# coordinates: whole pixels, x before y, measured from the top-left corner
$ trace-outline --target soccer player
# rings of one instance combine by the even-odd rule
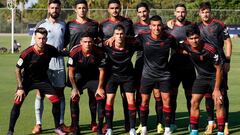
[[[150,31],[149,26],[149,15],[150,11],[148,6],[147,4],[143,2],[144,3],[139,3],[136,8],[138,18],[140,20],[133,25],[134,29],[135,36],[137,36],[139,34],[141,34],[146,33]],[[136,106],[139,118],[140,118],[140,112],[141,96],[140,91],[139,93],[141,79],[144,60],[143,55],[143,51],[137,51],[136,61],[135,66],[135,76],[134,80],[135,82],[134,86],[136,90]],[[161,134],[162,133],[164,132],[162,121],[162,115],[163,117],[162,108],[162,102],[160,92],[158,89],[154,88],[153,92],[155,100],[155,109],[157,116],[157,133]],[[141,123],[136,131],[136,133],[140,133],[141,131]]]
[[[201,19],[201,21],[199,25],[200,33],[201,31],[201,36],[205,42],[207,42],[215,46],[218,50],[220,54],[220,58],[223,59],[224,64],[223,73],[223,82],[222,82],[225,86],[223,93],[222,92],[224,99],[224,105],[226,109],[226,117],[225,130],[225,134],[229,134],[228,127],[228,123],[229,105],[229,101],[227,93],[228,88],[227,83],[227,79],[228,73],[230,69],[230,64],[232,49],[232,45],[231,40],[226,27],[224,23],[214,18],[211,14],[211,6],[209,2],[204,2],[200,4],[199,9],[199,15]],[[209,96],[207,93],[205,97],[206,101],[206,107],[208,114],[208,125],[205,134],[212,134],[212,133],[214,126],[214,112],[213,108],[214,104],[211,94]],[[224,49],[224,44],[225,46],[225,52]]]
[[[212,96],[216,109],[217,121],[218,127],[218,131],[217,135],[224,135],[223,131],[224,131],[225,112],[223,102],[224,99],[221,93],[222,87],[221,83],[222,77],[222,65],[220,57],[217,48],[216,48],[212,45],[202,40],[201,39],[200,32],[198,28],[199,27],[193,27],[192,29],[188,29],[186,32],[187,39],[184,43],[183,47],[188,53],[196,69],[197,75],[193,85],[192,92],[191,106],[190,117],[191,130],[190,135],[198,135],[198,125],[199,121],[200,111],[199,107],[202,99],[203,99],[205,94],[207,93]]]
[[[104,40],[106,40],[113,36],[113,30],[116,25],[120,24],[124,26],[126,36],[134,36],[133,23],[129,18],[126,18],[120,15],[121,9],[121,4],[119,0],[109,0],[108,4],[108,8],[109,18],[108,18],[100,23],[100,30],[101,38]],[[122,95],[124,111],[125,125],[125,129],[128,133],[129,129],[129,125],[128,112],[128,107],[127,109],[128,104],[127,102],[126,95],[122,94],[120,95]],[[122,91],[121,93],[123,93]]]
[[[141,122],[142,126],[141,135],[147,135],[147,124],[149,112],[149,103],[152,91],[155,86],[157,86],[161,93],[161,97],[163,102],[163,112],[165,116],[165,128],[164,135],[170,135],[171,133],[170,129],[171,115],[170,93],[171,87],[171,76],[170,71],[168,65],[169,53],[171,48],[176,50],[177,45],[176,40],[173,36],[165,32],[161,17],[157,15],[150,17],[150,22],[149,27],[151,32],[146,34],[141,34],[137,37],[141,42],[143,46],[144,53],[144,65],[142,75],[140,91],[142,99],[141,106],[140,105]]]
[[[72,48],[68,62],[69,72],[69,79],[71,83],[72,87],[71,98],[70,104],[71,110],[72,126],[74,129],[73,135],[80,135],[79,122],[79,114],[80,110],[79,107],[80,93],[86,88],[94,93],[97,101],[98,107],[98,119],[99,121],[97,133],[98,135],[102,135],[102,131],[104,114],[104,107],[105,101],[104,103],[105,95],[104,87],[103,85],[105,77],[105,69],[106,61],[104,57],[104,53],[100,52],[100,49],[95,46],[94,47],[94,42],[92,37],[90,33],[85,33],[81,35],[80,40],[80,45],[78,45]]]
[[[35,44],[29,47],[22,52],[16,66],[16,70],[17,88],[15,96],[14,103],[13,107],[11,111],[9,127],[7,135],[13,135],[15,125],[18,118],[20,114],[20,109],[24,100],[30,91],[30,90],[34,89],[38,89],[40,93],[40,94],[44,94],[52,103],[52,111],[54,119],[55,127],[55,132],[59,135],[65,135],[65,133],[61,131],[60,122],[60,99],[58,96],[57,92],[52,86],[48,77],[47,72],[51,58],[53,57],[57,57],[60,55],[57,49],[54,47],[50,45],[46,44],[47,40],[47,36],[48,32],[45,28],[37,28],[35,32]]]
[[[116,93],[118,86],[120,86],[120,90],[126,95],[128,106],[128,115],[130,122],[130,129],[129,134],[131,135],[135,135],[136,133],[135,128],[136,116],[135,95],[135,91],[133,88],[134,79],[133,66],[131,59],[136,49],[141,49],[141,47],[138,47],[134,42],[135,40],[132,41],[126,38],[126,35],[124,30],[124,26],[123,26],[119,24],[114,27],[114,31],[113,37],[114,41],[110,48],[110,46],[104,46],[104,48],[108,56],[107,63],[107,72],[108,70],[107,76],[106,91],[107,95],[105,108],[106,114],[107,130],[106,135],[112,135],[113,133],[112,129],[113,125],[112,126],[113,119],[114,109],[113,111],[114,105],[114,101],[116,94]]]
[[[84,33],[88,32],[93,38],[96,41],[98,38],[99,34],[99,23],[87,17],[88,7],[87,1],[85,0],[78,0],[75,2],[74,9],[75,13],[76,11],[76,19],[73,20],[68,22],[66,26],[65,39],[65,49],[69,43],[69,50],[71,50],[75,45],[79,44],[81,35]],[[94,95],[93,91],[89,90],[88,89],[89,102],[89,106],[91,114],[91,122],[90,127],[92,131],[96,132],[97,128],[96,117],[97,106],[97,102]]]
[[[65,23],[65,22],[59,19],[60,12],[61,10],[61,4],[60,0],[49,0],[48,7],[48,13],[49,17],[39,22],[36,26],[36,28],[43,27],[48,30],[48,37],[47,44],[54,46],[55,48],[59,50],[63,50],[64,44]],[[50,80],[53,87],[57,92],[58,95],[60,99],[61,108],[60,123],[63,129],[64,129],[65,131],[66,127],[64,124],[65,101],[64,93],[64,89],[66,80],[65,65],[63,56],[58,56],[60,57],[52,58],[49,64],[48,75]],[[36,124],[32,131],[33,134],[38,134],[41,132],[42,128],[42,116],[44,108],[44,102],[43,104],[44,96],[40,94],[38,90],[37,93],[35,101],[35,106]],[[33,34],[31,46],[35,43],[34,36]]]
[[[176,114],[177,102],[178,88],[181,82],[185,92],[185,97],[187,101],[187,107],[189,115],[190,115],[191,100],[191,96],[192,86],[195,79],[195,70],[193,65],[189,57],[189,56],[174,52],[173,53],[170,60],[170,66],[172,77],[172,86],[173,88],[171,94],[172,115],[171,128],[172,132],[174,132],[177,128],[176,124],[175,123]],[[168,24],[169,29],[169,33],[175,37],[178,43],[179,43],[183,42],[186,37],[186,30],[196,24],[186,20],[187,12],[186,8],[184,4],[177,4],[175,7],[175,13],[174,11],[175,19],[169,21]]]

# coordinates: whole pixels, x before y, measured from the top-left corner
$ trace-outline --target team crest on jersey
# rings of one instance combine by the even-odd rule
[[[22,66],[23,62],[23,59],[21,58],[20,57],[17,63],[19,66]]]
[[[73,59],[71,58],[68,59],[68,64],[71,65],[73,65]]]

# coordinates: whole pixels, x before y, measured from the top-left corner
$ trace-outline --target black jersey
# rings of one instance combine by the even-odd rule
[[[107,62],[108,64],[107,68],[109,73],[108,76],[110,75],[112,78],[121,80],[128,81],[133,79],[133,65],[131,60],[133,55],[135,51],[141,49],[141,47],[136,44],[138,43],[134,41],[136,40],[133,40],[129,39],[131,40],[126,40],[125,44],[126,44],[123,50],[120,50],[116,49],[113,45],[112,47],[106,46],[104,47],[106,52],[108,56]]]
[[[150,29],[149,30],[149,25],[142,24],[139,22],[138,22],[133,25],[134,29],[134,32],[137,37],[138,34],[149,33]],[[137,54],[136,61],[141,60],[143,60],[143,51],[137,51]]]
[[[95,39],[99,37],[99,23],[91,19],[87,19],[87,22],[86,22],[82,24],[78,22],[75,20],[73,20],[67,23],[66,27],[65,38],[65,48],[69,43],[69,50],[70,50],[76,45],[80,43],[80,38],[82,33],[86,33],[87,32],[91,34]]]
[[[190,46],[188,42],[186,40],[183,45],[183,49],[187,51],[190,55],[190,57],[196,69],[197,73],[197,79],[212,78],[210,79],[215,78],[215,74],[216,70],[214,66],[214,65],[218,65],[222,63],[221,62],[217,49],[217,48],[210,44],[203,41],[204,42],[200,42],[201,46],[202,44],[202,49],[200,50],[196,50]]]
[[[219,20],[215,19],[214,19],[207,25],[206,25],[202,23],[203,22],[199,23],[199,27],[201,34],[202,39],[206,42],[215,46],[218,50],[220,54],[221,58],[223,58],[223,60],[225,60],[225,56],[223,48],[224,44],[224,40],[230,37],[226,27],[224,23]]]
[[[102,39],[105,40],[111,37],[112,37],[113,33],[113,30],[115,26],[119,24],[123,25],[125,30],[125,34],[128,36],[134,36],[133,23],[131,19],[120,16],[119,19],[119,21],[115,21],[115,22],[113,21],[109,18],[105,20],[100,23],[100,30],[102,35]]]
[[[36,82],[40,82],[48,80],[47,69],[48,71],[49,63],[52,57],[57,57],[60,55],[58,51],[55,47],[46,44],[44,47],[44,52],[40,54],[34,49],[34,45],[29,47],[22,52],[16,66],[21,69],[24,69],[23,76],[23,80],[28,82],[31,83]]]
[[[98,80],[99,74],[99,68],[101,68],[105,67],[106,63],[106,59],[104,53],[98,48],[94,46],[93,45],[93,50],[92,50],[90,55],[89,56],[85,56],[87,55],[83,53],[81,45],[76,45],[70,52],[68,63],[68,66],[76,68],[75,69],[75,73],[79,75],[78,77],[81,79],[93,79]]]
[[[193,67],[193,65],[189,57],[190,56],[188,56],[181,54],[177,53],[173,53],[171,57],[170,64],[171,62],[171,67],[175,69],[177,68],[180,69],[185,69],[183,70],[192,69]],[[178,43],[178,44],[182,42],[183,42],[186,37],[186,30],[193,27],[193,26],[197,24],[187,21],[186,20],[183,26],[179,26],[175,24],[172,29],[168,29],[168,32],[175,37]]]
[[[145,78],[155,79],[160,81],[169,79],[171,76],[169,71],[169,67],[168,62],[170,49],[176,49],[177,47],[176,39],[171,35],[165,32],[163,32],[160,38],[161,39],[153,39],[150,33],[142,34],[141,34],[136,38],[138,39],[140,43],[142,43],[144,51],[144,64],[142,76]]]

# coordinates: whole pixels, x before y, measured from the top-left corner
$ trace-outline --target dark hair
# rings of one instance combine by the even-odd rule
[[[93,35],[88,32],[84,32],[86,33],[82,33],[80,36],[80,40],[82,40],[82,38],[87,37],[89,37],[93,39]]]
[[[123,25],[119,24],[115,26],[114,27],[113,31],[118,30],[123,30],[125,33],[125,29]]]
[[[59,0],[49,0],[48,3],[48,5],[52,4],[52,3],[61,5],[61,1]]]
[[[179,7],[183,7],[186,11],[186,7],[185,4],[180,3],[175,5],[175,9]]]
[[[79,4],[86,4],[84,5],[88,6],[88,4],[86,0],[76,0],[74,6],[75,7]]]
[[[118,0],[109,0],[108,2],[108,6],[113,3],[115,3],[119,5],[121,5],[120,1]]]
[[[199,10],[203,10],[207,9],[211,10],[211,6],[210,2],[202,2],[201,4],[200,2],[199,9]]]
[[[47,38],[48,32],[45,28],[41,27],[37,28],[35,31],[35,35],[38,33],[45,35]]]
[[[139,8],[144,7],[149,11],[149,7],[147,3],[142,2],[138,4],[137,3],[136,10],[137,12]]]
[[[196,26],[193,26],[186,30],[186,36],[189,37],[194,35],[195,34],[200,36],[200,31],[198,27],[199,26],[194,25]]]
[[[160,21],[162,24],[162,19],[159,15],[156,15],[152,16],[149,20],[151,21],[149,22],[154,21]]]

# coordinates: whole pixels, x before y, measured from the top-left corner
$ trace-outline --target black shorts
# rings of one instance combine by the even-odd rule
[[[77,81],[77,86],[79,90],[80,94],[83,94],[83,90],[86,89],[87,89],[93,92],[94,93],[96,93],[96,91],[98,87],[98,82],[100,81],[96,80],[91,80],[85,79],[81,79]]]
[[[134,71],[134,89],[135,87],[138,91],[139,90],[141,82],[142,73],[144,62],[143,63],[143,58],[140,58],[136,60]]]
[[[168,93],[170,92],[172,88],[171,86],[171,82],[170,78],[169,80],[163,80],[161,81],[153,79],[142,78],[141,81],[140,93],[145,94],[151,94],[152,90],[155,88],[160,90],[161,92]]]
[[[111,94],[109,93],[115,94],[117,90],[118,86],[120,86],[120,89],[122,93],[125,92],[126,94],[126,92],[130,93],[134,93],[136,91],[133,89],[133,85],[134,81],[133,80],[125,81],[114,79],[110,79],[107,81],[106,88],[106,93],[107,93]]]
[[[209,93],[211,94],[213,92],[215,84],[215,79],[208,79],[204,78],[206,79],[196,79],[194,82],[192,90],[192,94],[205,94]],[[223,84],[221,84],[220,89],[220,91],[224,91]]]
[[[185,90],[191,90],[195,79],[196,79],[196,75],[195,70],[196,69],[192,68],[187,70],[186,69],[182,70],[178,69],[180,70],[177,69],[171,70],[172,79],[171,83],[172,81],[172,87],[174,88],[178,88],[181,82],[182,82],[182,85]]]
[[[34,89],[38,89],[42,95],[43,94],[56,95],[57,95],[57,93],[55,89],[53,87],[49,81],[37,82],[31,82],[23,81],[23,89],[25,90],[26,94],[30,93],[28,92]]]

